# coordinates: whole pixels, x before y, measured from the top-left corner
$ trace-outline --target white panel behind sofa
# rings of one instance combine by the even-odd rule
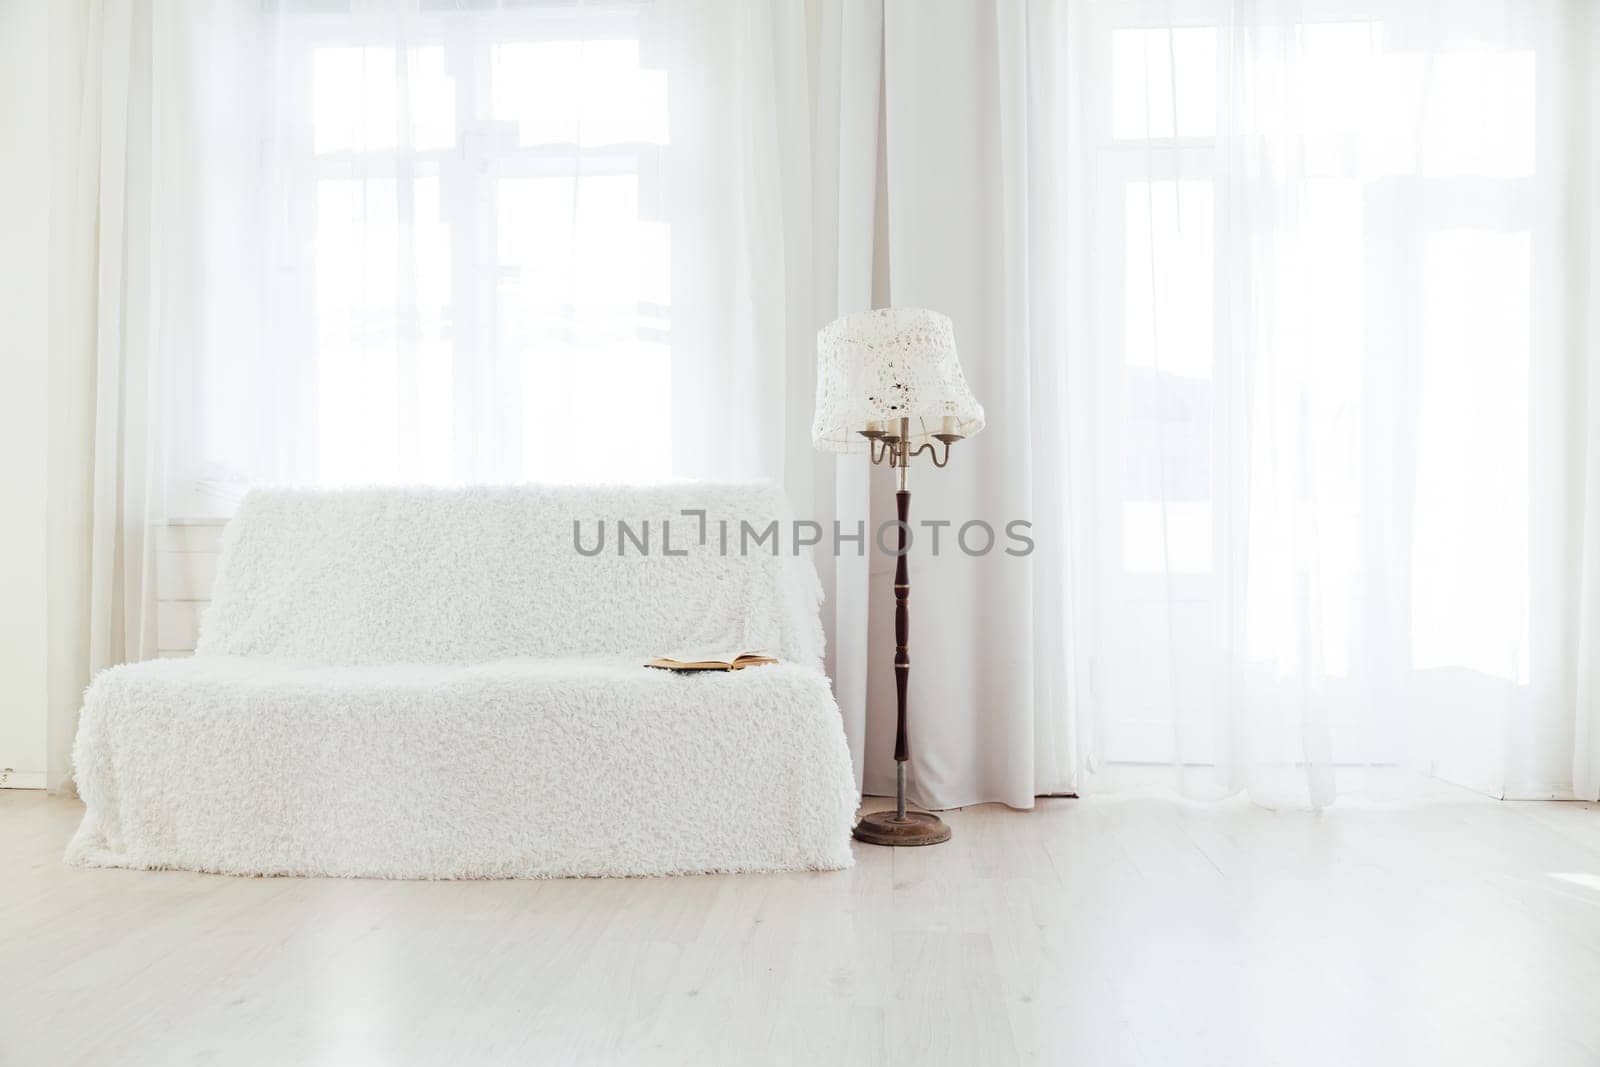
[[[193,653],[197,640],[199,619],[210,599],[215,576],[221,536],[227,520],[221,518],[171,519],[163,529],[160,555],[157,563],[158,583],[157,634],[159,655],[163,657],[187,656]]]

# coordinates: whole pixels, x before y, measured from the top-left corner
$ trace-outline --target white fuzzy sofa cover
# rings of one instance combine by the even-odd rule
[[[809,559],[763,547],[739,554],[739,523],[788,522],[782,494],[770,487],[685,485],[659,488],[521,488],[448,490],[266,491],[249,495],[225,531],[217,581],[195,657],[129,664],[100,673],[87,692],[73,756],[86,814],[66,857],[77,865],[189,869],[232,873],[436,878],[636,875],[838,868],[850,865],[849,831],[858,800],[842,725],[821,665],[820,589]],[[643,668],[642,660],[677,649],[705,646],[772,650],[783,663],[726,674],[681,675]],[[616,519],[650,526],[649,555],[617,545]],[[605,523],[605,551],[588,558],[574,548],[574,520],[588,549]],[[671,524],[673,557],[662,554],[662,519]],[[721,521],[731,523],[728,552],[721,551]]]

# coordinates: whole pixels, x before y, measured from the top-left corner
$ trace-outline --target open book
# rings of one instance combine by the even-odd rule
[[[775,658],[761,651],[741,652],[732,652],[713,650],[696,650],[679,652],[649,661],[645,666],[676,671],[730,671],[779,662]]]

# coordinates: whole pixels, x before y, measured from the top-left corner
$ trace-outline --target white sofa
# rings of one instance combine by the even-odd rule
[[[219,571],[194,658],[141,662],[104,671],[88,689],[73,756],[86,815],[68,850],[69,863],[262,874],[444,878],[641,875],[838,868],[850,865],[849,832],[858,798],[840,718],[820,663],[819,584],[808,559],[762,547],[738,553],[738,522],[788,521],[781,493],[769,487],[684,485],[661,488],[267,491],[249,495],[225,532]],[[683,647],[770,649],[783,663],[726,674],[681,675],[642,667],[643,660]],[[617,545],[615,520],[650,525],[649,555]],[[574,520],[588,549],[605,522],[605,552],[585,557],[574,547]],[[670,524],[673,555],[662,554],[662,519]],[[721,549],[720,521],[733,524],[727,553]],[[698,519],[683,509],[705,509],[705,544]]]

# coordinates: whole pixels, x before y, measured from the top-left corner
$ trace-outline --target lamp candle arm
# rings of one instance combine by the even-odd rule
[[[899,435],[876,432],[862,434],[868,438],[871,462],[876,465],[886,463],[894,468],[905,469],[912,458],[927,453],[936,467],[944,468],[949,460],[951,443],[962,438],[952,434],[937,434],[933,435],[939,443],[925,442],[913,450],[910,446],[908,431],[904,425],[908,420],[901,419],[902,427]]]

